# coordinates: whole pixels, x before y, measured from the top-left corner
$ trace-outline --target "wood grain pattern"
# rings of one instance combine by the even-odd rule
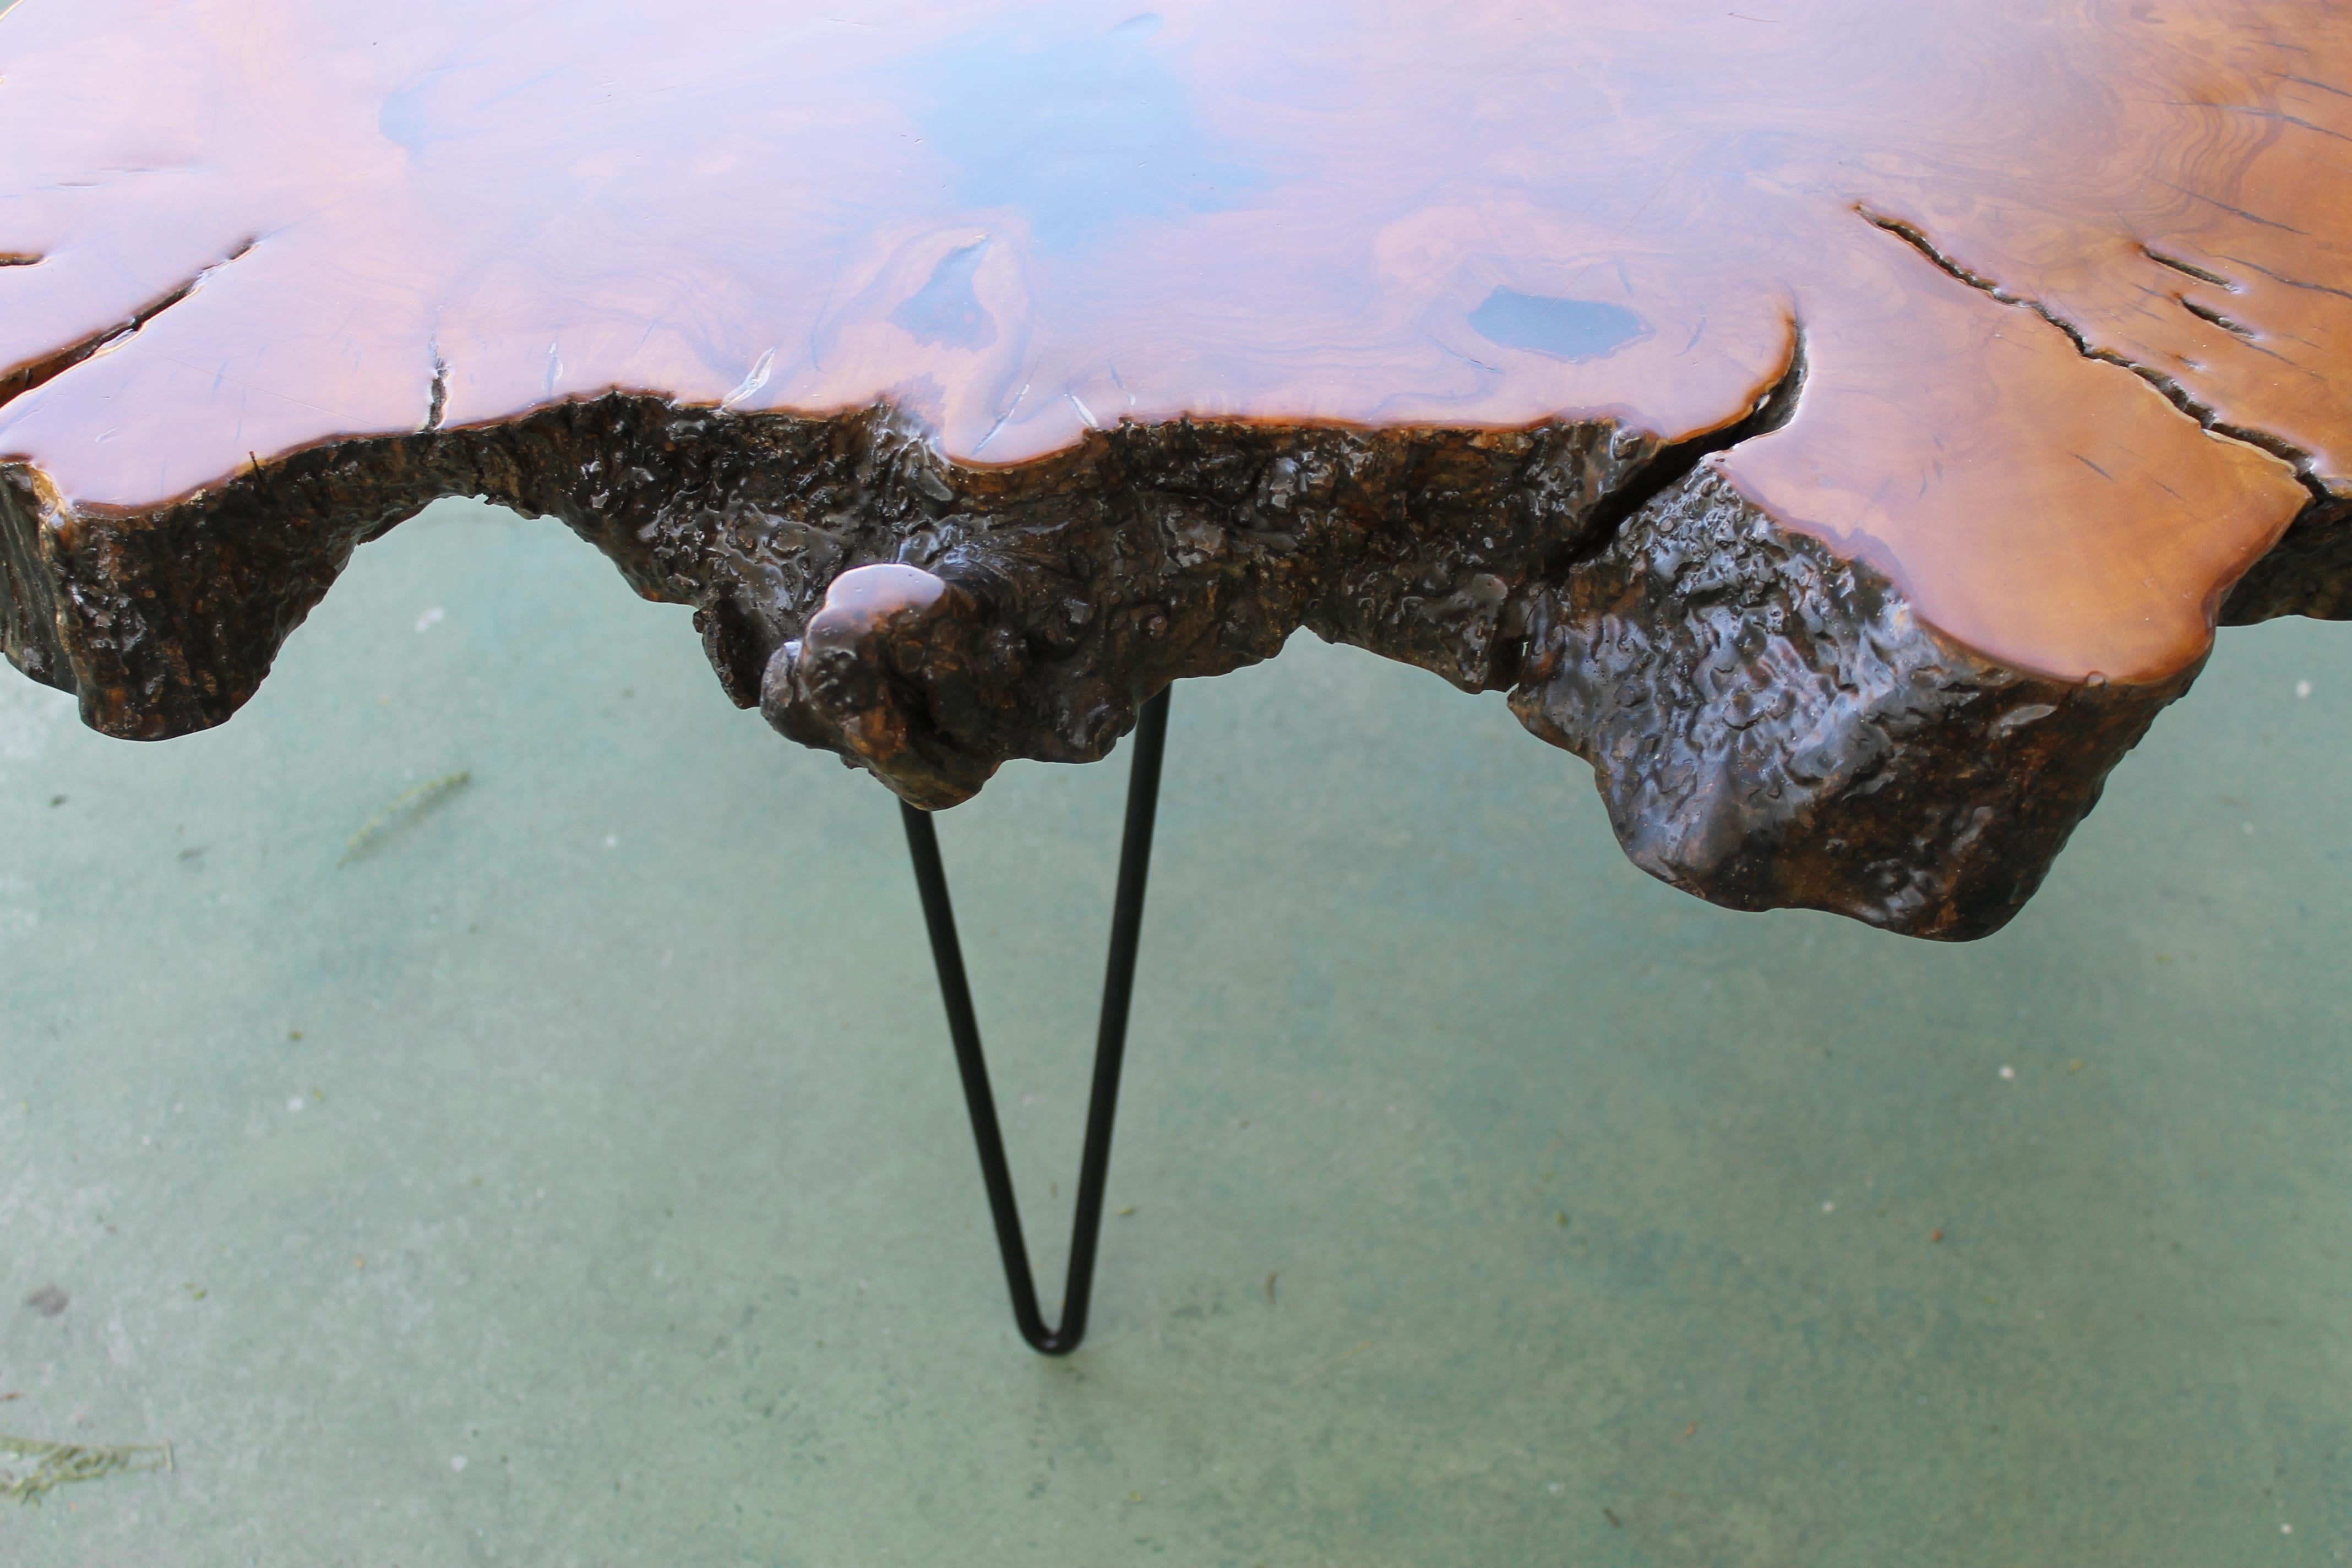
[[[119,733],[164,734],[226,717],[359,541],[452,489],[554,512],[612,552],[646,593],[697,603],[722,679],[790,732],[851,752],[795,658],[827,573],[885,558],[940,572],[929,616],[1026,639],[1024,690],[957,730],[936,713],[878,773],[926,805],[961,798],[1005,755],[1099,755],[1149,685],[1264,656],[1302,624],[1516,696],[1533,728],[1595,757],[1631,845],[1679,822],[1645,865],[1727,902],[1819,902],[1903,928],[1969,934],[2021,900],[2119,752],[2196,671],[2233,584],[2232,617],[2336,607],[2352,574],[2352,9],[2321,0],[1566,0],[1446,4],[908,0],[651,7],[613,0],[23,0],[0,27],[0,570],[9,654]],[[1999,716],[1952,693],[2033,689],[2005,710],[2098,711],[2057,817],[2001,852],[2000,893],[1859,893],[1853,866],[1784,887],[1793,834],[1843,831],[1710,785],[1609,781],[1592,671],[1712,727],[1688,757],[1730,755],[1746,731],[1700,670],[1748,634],[1679,638],[1674,681],[1615,663],[1624,617],[1786,616],[1824,573],[1850,583],[1818,604],[1915,647],[1938,697],[1780,690],[1784,774],[1813,712],[1853,760],[1931,710],[1978,735]],[[1061,591],[1096,616],[1156,614],[1198,658],[1118,653],[1040,696]],[[1676,565],[1607,565],[1700,518],[1771,545],[1736,605]],[[1047,591],[1041,559],[982,537],[1041,507],[1101,569]],[[826,495],[745,477],[749,461],[839,462],[868,462]],[[1967,816],[1902,828],[1926,865]],[[1174,475],[1206,511],[1162,504]]]

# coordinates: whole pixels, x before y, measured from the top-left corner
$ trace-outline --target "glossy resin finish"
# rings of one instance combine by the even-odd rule
[[[166,735],[226,717],[356,544],[440,493],[476,493],[562,518],[611,552],[645,593],[697,604],[720,678],[788,732],[842,752],[926,805],[963,798],[1006,756],[1098,756],[1165,681],[1265,657],[1299,625],[1513,694],[1531,728],[1592,758],[1637,859],[1727,903],[1814,903],[1928,934],[1972,934],[2013,910],[2148,717],[2191,678],[2221,616],[2338,609],[2352,482],[2352,10],[2311,0],[1612,0],[1129,4],[562,0],[23,0],[0,27],[0,562],[10,655],[120,734]],[[880,562],[930,574],[931,587],[835,614],[817,656],[800,636],[835,575]]]

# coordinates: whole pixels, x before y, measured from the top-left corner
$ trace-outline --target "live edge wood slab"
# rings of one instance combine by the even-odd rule
[[[112,735],[159,739],[226,720],[358,546],[441,495],[476,495],[568,523],[651,598],[688,604],[731,697],[931,808],[967,798],[1005,758],[1100,758],[1159,689],[1269,658],[1300,626],[1509,697],[1528,729],[1591,762],[1625,848],[1647,870],[1727,906],[1815,906],[1925,937],[1979,936],[2020,908],[2123,753],[2197,673],[2218,621],[2346,614],[2352,586],[2352,6],[2316,0],[1183,0],[1147,13],[1142,1],[21,0],[0,34],[0,595],[8,657]]]

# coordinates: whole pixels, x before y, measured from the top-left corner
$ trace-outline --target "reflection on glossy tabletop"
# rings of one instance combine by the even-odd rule
[[[1013,463],[1071,446],[1092,426],[1181,417],[1486,427],[1602,414],[1671,440],[1736,422],[1803,345],[1808,379],[1793,421],[1714,460],[1775,518],[1886,571],[1931,625],[1991,657],[2065,678],[2159,679],[2199,657],[2220,591],[2278,538],[2317,485],[2352,477],[2351,278],[2341,244],[2352,228],[2352,13],[2321,3],[1790,0],[1732,10],[1717,4],[1037,4],[645,5],[287,0],[26,0],[0,22],[0,363],[16,366],[0,444],[80,506],[142,508],[321,440],[478,424],[615,387],[740,410],[834,411],[886,399],[926,420],[953,459]]]
[[[228,719],[359,547],[442,495],[474,495],[568,524],[650,598],[687,605],[729,697],[930,810],[969,799],[1008,759],[1098,760],[1167,686],[1272,658],[1301,628],[1496,692],[1534,733],[1590,761],[1626,853],[1654,875],[1731,908],[1821,907],[1916,935],[1982,936],[2022,906],[2115,766],[2200,669],[2217,621],[2352,615],[2351,9],[2316,0],[1559,0],[1538,5],[954,0],[652,6],[618,0],[20,0],[0,35],[0,647],[110,734],[161,740]]]

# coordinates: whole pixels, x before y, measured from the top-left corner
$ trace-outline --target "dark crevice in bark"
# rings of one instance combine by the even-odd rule
[[[128,319],[111,325],[51,354],[19,366],[0,376],[0,407],[34,390],[62,373],[137,334],[162,314],[193,296],[211,275],[248,253],[257,242],[250,239],[220,262],[205,267],[183,285],[135,310]]]
[[[1685,480],[1705,458],[1786,426],[1797,410],[1808,370],[1802,324],[1791,322],[1791,350],[1786,366],[1746,416],[1732,424],[1663,448],[1624,485],[1595,505],[1575,559],[1590,559],[1607,548],[1631,520],[1662,494]]]
[[[1527,582],[1504,621],[1508,627],[1525,627],[1531,619],[1531,599],[1557,591],[1579,568],[1602,556],[1647,507],[1687,480],[1705,458],[1786,426],[1797,410],[1808,374],[1805,338],[1801,323],[1791,319],[1790,358],[1747,414],[1730,424],[1665,447],[1594,503],[1573,537],[1554,548]],[[1512,634],[1496,644],[1489,678],[1492,689],[1504,689],[1518,684],[1528,651],[1528,637]]]

